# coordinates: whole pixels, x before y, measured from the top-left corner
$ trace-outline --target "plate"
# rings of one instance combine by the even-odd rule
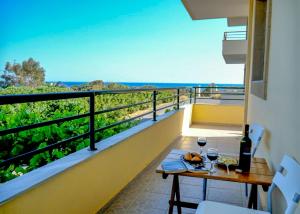
[[[233,169],[237,167],[238,165],[238,161],[236,157],[234,157],[227,155],[220,155],[218,158],[217,162],[219,166],[224,166],[225,168],[227,164],[228,166],[228,167]]]

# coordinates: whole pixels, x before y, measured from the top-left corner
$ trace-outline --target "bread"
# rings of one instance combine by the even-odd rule
[[[190,160],[193,161],[198,162],[202,160],[201,157],[195,156]]]
[[[184,159],[187,161],[195,162],[199,162],[202,161],[202,158],[200,154],[195,152],[189,153],[191,152],[187,152],[184,156]]]
[[[190,153],[192,154],[192,157],[196,157],[194,156],[201,158],[201,155],[198,153],[194,152]]]
[[[184,155],[184,159],[188,161],[191,161],[193,157],[192,156],[190,152],[189,152]]]

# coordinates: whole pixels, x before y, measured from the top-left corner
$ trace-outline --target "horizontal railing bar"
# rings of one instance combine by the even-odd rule
[[[153,111],[152,111],[145,113],[131,118],[117,122],[104,127],[99,128],[95,130],[95,134],[97,132],[103,131],[107,129],[111,128],[115,126],[120,125],[124,123],[126,123],[139,118],[147,115],[153,113]]]
[[[189,97],[188,99],[182,100],[180,100],[180,103],[183,102],[189,101]]]
[[[226,31],[223,33],[246,33],[248,31]]]
[[[180,93],[179,96],[182,96],[190,94],[190,92],[186,92],[188,93]]]
[[[237,37],[241,37],[245,38],[246,36],[246,34],[226,34],[226,38],[232,38]]]
[[[187,100],[182,100],[178,103],[180,104],[183,104],[187,102],[189,99],[185,99]]]
[[[72,99],[76,98],[80,98],[89,97],[91,93],[89,92],[61,92],[57,93],[37,94],[28,94],[8,95],[1,95],[0,98],[0,105],[13,104],[23,103],[32,102],[46,101],[57,100]]]
[[[51,144],[43,148],[34,150],[29,152],[24,153],[22,154],[0,162],[0,167],[10,164],[37,154],[56,148],[62,145],[79,139],[88,137],[89,135],[89,133],[85,133],[74,137],[69,138],[69,139],[57,142],[58,143]]]
[[[215,89],[219,89],[217,88],[226,89],[245,89],[245,87],[234,87],[222,86],[224,87],[220,86],[215,87],[209,86],[205,87],[207,86],[195,86],[192,88],[200,88]]]
[[[173,98],[177,97],[177,95],[172,95],[174,96],[170,96],[158,99],[155,101],[159,101]]]
[[[177,105],[177,103],[176,103],[166,106],[160,108],[155,111],[159,111],[173,106]]]
[[[127,93],[154,91],[154,90],[158,91],[162,91],[180,89],[185,89],[188,87],[179,87],[177,88],[156,88],[152,89],[148,88],[144,89],[131,89],[109,90],[88,91],[84,92],[58,92],[54,93],[32,94],[27,94],[5,95],[1,95],[0,98],[0,105],[13,104],[21,103],[34,102],[44,101],[59,100],[88,97],[94,94],[96,95],[109,94],[114,94]]]
[[[240,34],[235,34],[231,35],[227,34],[226,38],[246,38],[246,35]]]
[[[200,93],[195,93],[198,95],[203,94],[201,95],[205,94],[210,95],[210,94],[214,94],[229,95],[245,95],[245,93],[229,93],[231,92],[225,93],[211,92],[204,92]]]
[[[95,91],[93,92],[97,95],[104,94],[108,94],[125,93],[137,92],[150,91],[163,91],[170,90],[181,89],[185,89],[188,87],[176,87],[178,88],[174,87],[176,88],[145,88],[141,89],[143,88],[135,89],[128,89],[112,90],[103,90]]]
[[[241,32],[237,32],[235,33],[229,32],[231,33],[225,33],[225,35],[230,36],[238,36],[236,35],[242,36],[246,36],[246,33]]]
[[[153,90],[157,91],[157,95],[161,93],[162,91],[166,91],[164,90],[155,90],[157,89],[165,89],[169,91],[171,91],[179,89],[185,89],[188,87],[182,87],[176,88],[177,87],[173,88],[157,88],[155,89],[155,88],[151,90],[155,91]]]
[[[136,103],[124,106],[117,107],[108,109],[106,109],[95,112],[95,115],[106,113],[113,111],[124,109],[134,107],[134,106],[143,105],[148,103],[152,103],[152,99],[151,101],[148,101]]]
[[[233,99],[235,98],[231,99],[229,98],[227,99],[218,99],[212,98],[206,97],[208,98],[204,97],[206,98],[202,97],[200,98],[195,98],[198,99],[205,99],[218,100],[245,100],[243,99]]]
[[[230,38],[241,37],[246,38],[246,35],[244,34],[226,34],[226,38]]]
[[[79,115],[62,118],[49,121],[42,122],[29,125],[13,128],[8,129],[4,130],[0,130],[0,136],[6,135],[9,134],[15,133],[32,129],[37,128],[54,124],[65,122],[82,118],[90,116],[90,114],[88,113],[80,115]]]

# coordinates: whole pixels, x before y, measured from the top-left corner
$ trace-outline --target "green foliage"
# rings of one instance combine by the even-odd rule
[[[80,114],[88,113],[89,109],[89,103],[87,98],[80,98],[76,99],[72,99],[8,105],[0,105],[0,130],[4,130],[12,128],[37,123]],[[3,136],[0,137],[0,161],[37,149],[43,148],[51,144],[88,132],[89,124],[89,118],[82,118],[75,120],[29,130]],[[4,167],[0,168],[0,182],[4,182],[14,178],[39,167],[79,150],[85,148],[89,145],[89,139],[81,139],[69,143],[65,146],[35,155],[27,160],[20,161],[19,164],[12,164],[8,167]],[[95,107],[96,111],[152,100],[152,92],[137,92],[126,94],[108,94],[96,96],[95,101]],[[141,110],[150,110],[152,106],[152,102],[149,103],[111,112],[96,115],[95,124],[95,129],[120,121],[130,118],[130,115]],[[42,86],[37,88],[25,87],[10,87],[0,90],[0,95],[9,94],[26,94],[39,93],[62,92],[74,91],[73,89],[51,86]],[[101,132],[95,133],[96,141],[102,140],[125,130],[137,124],[139,120],[119,125]],[[174,95],[172,91],[165,91],[158,94],[158,99]],[[173,99],[169,98],[157,102],[159,104],[173,101]],[[113,85],[116,90],[117,85]]]
[[[4,80],[0,82],[1,87],[18,86],[27,86],[34,87],[39,86],[44,84],[45,78],[45,69],[40,66],[39,62],[31,58],[28,58],[30,59],[24,61],[20,64],[21,63],[14,63],[12,64],[8,62],[6,63],[5,68],[2,75],[0,77]]]
[[[85,91],[96,90],[100,90],[104,89],[105,86],[103,81],[101,80],[97,80],[84,84],[77,86],[73,86],[72,89],[76,91]]]

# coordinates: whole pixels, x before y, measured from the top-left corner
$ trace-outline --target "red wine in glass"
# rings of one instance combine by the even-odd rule
[[[210,174],[211,174],[215,172],[216,172],[216,171],[214,167],[215,162],[218,158],[219,154],[218,155],[218,150],[213,148],[209,148],[207,152],[207,158],[211,161],[211,165]]]
[[[217,160],[218,156],[218,154],[216,154],[208,153],[207,156],[210,161],[214,161]]]
[[[197,143],[200,147],[200,154],[204,153],[203,152],[203,148],[207,143],[207,139],[204,137],[198,137],[197,139]]]

